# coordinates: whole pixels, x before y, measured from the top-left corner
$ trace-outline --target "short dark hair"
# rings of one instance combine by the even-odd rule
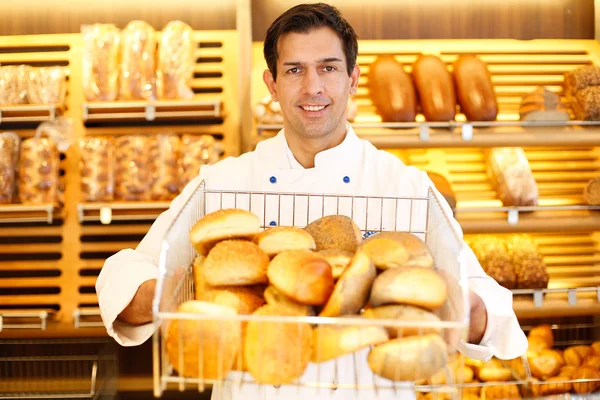
[[[301,33],[309,33],[311,30],[323,27],[328,27],[334,30],[342,41],[349,76],[355,68],[358,49],[357,35],[352,27],[341,15],[338,9],[330,5],[323,3],[316,3],[314,4],[300,4],[286,11],[275,20],[268,30],[264,44],[264,55],[268,68],[276,80],[277,72],[277,63],[278,57],[277,48],[279,37],[283,34],[290,32]]]

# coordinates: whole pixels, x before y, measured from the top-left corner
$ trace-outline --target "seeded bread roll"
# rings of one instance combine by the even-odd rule
[[[315,250],[315,242],[313,238],[309,233],[302,229],[294,227],[285,227],[281,226],[267,229],[257,235],[254,240],[263,251],[270,257],[274,256],[285,251],[292,250],[298,250],[302,249],[311,250]]]
[[[510,235],[507,239],[506,244],[507,252],[514,268],[517,280],[517,288],[530,289],[542,289],[548,287],[549,276],[543,258],[531,236],[524,234]]]
[[[340,215],[332,215],[320,218],[307,225],[305,229],[314,239],[316,244],[316,251],[328,249],[334,249],[348,251],[354,253],[362,240],[362,233],[356,224],[348,217]]]
[[[213,286],[234,286],[251,285],[268,282],[266,275],[269,262],[269,257],[255,244],[251,242],[242,240],[226,240],[216,244],[209,253],[202,265],[202,272],[206,283]]]

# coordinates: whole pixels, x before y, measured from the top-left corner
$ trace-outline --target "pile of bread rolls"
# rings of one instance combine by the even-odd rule
[[[446,281],[434,268],[433,258],[426,244],[414,235],[404,232],[381,232],[363,241],[361,231],[351,219],[345,216],[331,215],[315,220],[303,229],[295,227],[274,227],[262,231],[259,218],[251,212],[239,209],[223,209],[203,216],[192,228],[189,238],[199,255],[194,262],[195,299],[183,303],[178,312],[199,314],[196,320],[184,319],[172,321],[167,331],[166,348],[169,361],[181,376],[222,379],[229,370],[247,371],[259,383],[278,385],[291,383],[302,376],[309,362],[320,363],[370,347],[367,361],[374,374],[395,381],[415,381],[429,378],[446,365],[449,350],[436,323],[441,320],[435,313],[447,299]],[[344,316],[364,323],[336,322],[329,319]],[[218,316],[253,315],[249,318],[227,319]]]
[[[413,64],[411,76],[406,72],[401,64],[391,55],[379,56],[370,66],[368,74],[368,87],[373,104],[384,122],[413,122],[420,111],[427,121],[437,121],[444,122],[454,120],[457,110],[457,102],[468,121],[489,121],[497,119],[498,105],[490,74],[485,63],[473,55],[462,55],[452,64],[452,74],[443,61],[435,55],[420,55]]]

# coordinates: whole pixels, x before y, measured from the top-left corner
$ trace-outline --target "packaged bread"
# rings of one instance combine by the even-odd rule
[[[527,158],[522,148],[494,148],[486,152],[486,160],[488,173],[499,198],[505,206],[537,206],[539,194],[537,184],[534,178]]]
[[[121,46],[120,85],[119,98],[122,100],[147,100],[156,98],[155,75],[155,56],[156,42],[154,29],[147,23],[143,21],[131,21],[121,33]]]
[[[506,240],[506,247],[509,258],[514,267],[517,283],[517,288],[522,289],[540,289],[547,288],[549,278],[543,258],[531,236],[524,234],[509,235]]]
[[[201,166],[214,163],[218,161],[220,156],[220,147],[212,136],[208,135],[184,135],[181,139],[181,154],[179,164],[179,171],[180,183],[182,188],[199,175]]]
[[[480,59],[473,55],[462,55],[457,59],[453,65],[453,76],[459,104],[463,113],[469,121],[492,121],[496,119],[498,112],[498,105],[492,82],[491,77],[486,64]]]
[[[381,55],[370,66],[368,77],[368,86],[371,99],[378,113],[381,117],[383,122],[410,122],[415,120],[417,104],[415,89],[410,75],[405,72],[402,65],[391,55]]]
[[[600,120],[600,86],[590,86],[575,93],[574,98],[571,98],[571,106],[577,120],[590,120],[595,121]]]
[[[427,121],[447,121],[454,120],[456,111],[456,97],[452,77],[446,67],[445,63],[439,58],[433,55],[420,55],[417,59],[413,66],[412,76],[416,87],[422,113]]]
[[[28,87],[27,96],[30,104],[60,104],[64,103],[67,79],[65,68],[56,66],[57,67],[51,67],[31,68],[29,72]]]
[[[504,241],[502,238],[491,235],[479,235],[468,240],[469,245],[475,254],[485,272],[502,286],[509,289],[514,289],[516,286],[516,278],[513,267],[505,247]]]
[[[22,65],[18,66],[4,66],[0,67],[0,105],[18,105],[27,103],[28,77],[29,66]]]
[[[193,31],[190,26],[180,21],[171,21],[165,27],[162,32],[158,50],[157,83],[157,90],[159,98],[168,99],[175,99],[179,98],[188,99],[193,97],[193,92],[190,87],[190,82],[193,76],[193,70],[195,62],[194,53]]]
[[[114,148],[113,139],[108,137],[85,137],[79,141],[80,157],[81,197],[82,201],[87,202],[106,202],[114,200]]]
[[[0,204],[9,204],[13,202],[16,186],[16,175],[19,151],[20,140],[18,135],[12,132],[0,133]]]
[[[535,91],[529,93],[523,97],[519,109],[520,119],[526,121],[568,121],[570,117],[565,105],[561,100],[559,96],[553,92],[542,86],[538,86]]]
[[[44,137],[35,137],[24,140],[21,145],[20,158],[19,185],[19,199],[24,204],[41,204],[54,203],[59,200],[57,194],[58,190],[59,169],[60,156],[55,143],[51,139]]]
[[[150,199],[150,169],[147,162],[148,142],[148,138],[141,135],[129,135],[120,137],[115,140],[115,199],[126,201],[141,201]]]
[[[114,101],[118,95],[119,61],[120,35],[119,30],[114,24],[93,24],[82,27],[83,41],[83,68],[82,72],[84,94],[86,101]]]
[[[151,194],[151,200],[165,201],[174,199],[180,191],[178,163],[181,147],[181,142],[179,136],[172,134],[163,134],[152,137],[149,141],[149,166],[151,173],[151,186],[150,190]]]

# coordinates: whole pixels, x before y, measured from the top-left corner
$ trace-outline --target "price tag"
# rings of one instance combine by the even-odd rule
[[[421,141],[428,141],[429,137],[429,132],[430,130],[428,125],[426,124],[420,124],[419,129],[419,137]]]
[[[540,290],[535,290],[533,294],[533,296],[534,306],[537,308],[541,308],[543,304],[544,296],[542,291]]]
[[[83,107],[83,115],[82,117],[83,121],[87,121],[89,116],[89,111],[88,106],[87,104],[83,104],[82,109]]]
[[[577,302],[577,294],[575,289],[568,289],[568,302],[569,306],[575,306]]]
[[[471,141],[473,137],[473,128],[472,124],[466,123],[462,125],[462,129],[461,133],[462,135],[462,139],[465,141]]]
[[[156,115],[156,108],[154,104],[147,104],[145,110],[145,117],[147,121],[152,121],[155,119]]]
[[[100,222],[105,225],[107,225],[111,223],[112,219],[112,209],[109,207],[103,207],[101,208],[100,209]]]
[[[519,211],[516,209],[509,209],[508,212],[507,220],[509,225],[514,225],[518,224],[519,218]]]

